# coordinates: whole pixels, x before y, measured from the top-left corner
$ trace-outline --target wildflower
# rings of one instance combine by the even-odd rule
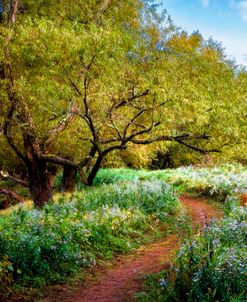
[[[159,286],[164,289],[168,284],[167,280],[165,278],[161,278],[159,281]]]

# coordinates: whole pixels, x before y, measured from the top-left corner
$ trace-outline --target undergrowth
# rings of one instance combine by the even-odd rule
[[[194,193],[215,198],[221,201],[225,201],[227,197],[243,193],[247,193],[247,168],[239,164],[226,164],[221,166],[208,168],[183,167],[175,169],[171,169],[151,171],[144,170],[120,169],[101,169],[98,173],[95,179],[95,184],[113,183],[122,181],[145,180],[151,181],[162,180],[172,185],[177,191],[184,192]]]
[[[154,275],[145,276],[145,290],[138,294],[138,301],[143,302],[159,301],[164,302],[240,302],[247,301],[247,206],[243,204],[240,206],[240,196],[246,196],[247,188],[246,168],[239,166],[227,165],[223,167],[207,169],[180,168],[170,174],[166,180],[175,186],[183,186],[183,190],[216,198],[224,202],[225,217],[220,221],[212,221],[209,226],[205,226],[203,230],[185,241],[176,258],[173,266],[169,269]]]
[[[235,207],[233,211],[220,222],[214,222],[209,226],[205,227],[202,233],[197,234],[183,244],[171,269],[163,271],[155,275],[150,275],[145,278],[145,284],[146,292],[138,293],[138,301],[145,302],[157,301],[168,302],[209,302],[220,301],[225,302],[242,301],[246,301],[247,297],[247,264],[247,207]]]
[[[40,286],[65,281],[67,277],[72,275],[82,268],[93,266],[101,259],[109,259],[116,253],[125,253],[138,246],[147,240],[146,235],[156,235],[162,225],[174,225],[176,215],[179,210],[179,203],[170,186],[160,182],[143,182],[138,181],[131,183],[105,185],[97,188],[75,193],[71,196],[62,196],[56,204],[47,204],[42,210],[36,209],[28,210],[23,207],[9,215],[0,218],[0,263],[8,263],[4,277],[0,281],[9,280],[5,288],[7,294],[11,284],[26,286]]]

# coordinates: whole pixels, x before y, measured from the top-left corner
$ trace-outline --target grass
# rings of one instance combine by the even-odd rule
[[[237,301],[246,301],[247,297],[247,269],[246,265],[247,261],[247,226],[246,222],[247,218],[247,208],[236,206],[221,222],[214,222],[203,230],[202,234],[198,234],[186,241],[181,248],[171,269],[163,271],[158,274],[146,276],[144,284],[146,289],[144,292],[138,294],[138,301],[142,302],[157,301],[168,302],[187,301],[185,302],[218,301],[230,302]]]
[[[172,302],[212,302],[216,301],[231,302],[247,301],[247,206],[243,207],[240,206],[240,195],[247,193],[247,180],[246,167],[229,165],[218,168],[205,169],[181,168],[176,170],[170,174],[166,181],[188,192],[195,194],[205,195],[210,197],[209,202],[216,199],[224,202],[225,217],[220,221],[214,222],[209,226],[204,228],[203,232],[195,235],[185,241],[178,254],[171,269],[163,271],[157,274],[149,275],[144,278],[144,284],[145,290],[137,295],[137,300],[141,302],[149,302],[153,301]]]
[[[175,170],[139,171],[128,169],[101,169],[97,175],[94,188],[87,189],[78,184],[75,193],[66,195],[56,194],[53,203],[47,204],[43,210],[34,209],[30,201],[20,207],[16,206],[9,210],[1,211],[0,220],[0,280],[6,294],[14,287],[37,287],[64,281],[78,272],[106,259],[111,259],[116,254],[128,252],[143,243],[160,235],[160,230],[166,231],[163,235],[176,230],[186,235],[187,220],[178,216],[180,206],[174,191],[207,196],[214,202],[215,198],[223,202],[226,216],[221,223],[214,223],[202,233],[187,240],[184,244],[172,270],[147,277],[146,291],[139,295],[140,301],[218,301],[243,301],[244,297],[246,273],[246,213],[239,213],[239,196],[247,191],[246,168],[242,166],[225,165],[221,167],[207,168],[180,168]],[[59,187],[59,177],[55,183]],[[241,266],[245,273],[240,271]]]
[[[60,195],[56,203],[46,205],[43,210],[35,209],[28,209],[22,206],[8,215],[0,217],[0,268],[7,260],[9,264],[5,274],[11,277],[15,286],[42,286],[59,282],[65,282],[68,277],[73,275],[80,270],[94,265],[99,261],[112,258],[115,254],[128,252],[159,233],[161,226],[166,226],[166,231],[169,226],[173,226],[180,208],[179,203],[171,187],[161,182],[145,182],[138,181],[130,183],[104,185],[94,189],[86,190],[65,196]],[[6,294],[9,290],[9,284],[5,285]],[[1,282],[5,282],[3,276]]]
[[[225,201],[226,198],[230,196],[243,193],[247,193],[247,168],[241,165],[226,164],[218,167],[205,168],[183,167],[176,169],[158,170],[154,171],[123,169],[101,169],[97,175],[95,181],[96,185],[107,183],[108,184],[124,181],[145,180],[153,181],[158,180],[164,181],[172,185],[177,191],[194,193],[219,199],[221,201]]]

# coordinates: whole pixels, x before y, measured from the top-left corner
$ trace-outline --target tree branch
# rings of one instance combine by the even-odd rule
[[[153,128],[158,126],[159,124],[160,126],[160,122],[158,122],[154,124],[153,125],[153,121],[150,126],[147,128],[137,132],[133,133],[128,137],[124,140],[129,141],[133,141],[131,140],[137,136],[145,134],[150,133]]]
[[[124,135],[122,136],[126,137],[128,129],[138,117],[140,117],[143,113],[147,111],[148,110],[142,109],[130,120],[130,121],[126,126],[124,131]]]
[[[134,100],[147,95],[149,94],[149,89],[146,89],[146,90],[139,94],[134,94],[130,97],[129,98],[120,100],[119,103],[115,104],[114,107],[116,109],[117,109],[121,107],[126,105]]]
[[[15,109],[15,104],[12,102],[11,106],[6,117],[5,122],[3,126],[3,133],[9,145],[19,158],[25,163],[26,163],[27,159],[24,154],[20,151],[16,145],[15,146],[14,140],[10,132],[11,127],[11,123],[10,121],[12,120]]]
[[[71,84],[71,85],[80,97],[81,96],[83,95],[79,88],[76,84],[70,77],[69,75],[68,77]]]
[[[44,161],[47,162],[53,163],[62,166],[66,166],[71,168],[78,169],[79,167],[79,165],[74,163],[73,161],[59,157],[60,156],[52,155],[40,154],[39,158]]]
[[[70,123],[73,119],[76,113],[77,113],[77,109],[75,105],[72,105],[71,108],[65,118],[60,121],[55,127],[48,132],[48,134],[49,138],[45,141],[46,145],[49,145],[55,138],[56,134],[65,130],[66,128]]]
[[[5,173],[2,172],[4,171],[0,171],[0,178],[3,180],[10,180],[15,182],[25,187],[29,187],[29,182],[16,178],[12,176],[8,173],[5,174]]]
[[[11,20],[12,24],[14,24],[16,20],[17,11],[18,11],[19,0],[15,0],[12,5],[12,11]]]
[[[209,136],[207,135],[201,135],[193,137],[188,134],[182,134],[184,135],[176,136],[160,136],[153,138],[141,140],[131,139],[130,141],[135,144],[143,144],[141,145],[149,144],[160,141],[173,141],[185,146],[195,151],[199,152],[203,154],[212,153],[218,153],[222,152],[221,150],[217,149],[204,149],[196,146],[185,141],[183,140],[200,139],[209,139]]]
[[[222,151],[218,149],[203,149],[199,147],[192,145],[184,141],[179,139],[175,139],[176,142],[185,146],[188,147],[188,148],[203,154],[212,153],[221,153]]]
[[[116,150],[123,150],[127,148],[126,144],[124,143],[120,144],[122,145],[115,145],[108,148],[103,151],[102,154],[104,156],[111,152],[111,151]]]
[[[0,188],[0,194],[6,195],[10,198],[16,200],[20,203],[22,203],[26,200],[18,194],[10,190],[6,189]]]

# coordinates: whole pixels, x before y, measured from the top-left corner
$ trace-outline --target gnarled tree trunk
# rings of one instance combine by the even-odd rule
[[[29,185],[31,196],[34,202],[35,206],[39,207],[43,207],[52,197],[52,191],[50,183],[50,178],[47,172],[46,162],[42,161],[43,160],[35,159],[37,160],[29,161],[28,166],[29,181]]]
[[[63,171],[62,181],[61,186],[61,192],[72,192],[74,188],[76,179],[77,170],[73,168],[66,166],[64,166]]]

